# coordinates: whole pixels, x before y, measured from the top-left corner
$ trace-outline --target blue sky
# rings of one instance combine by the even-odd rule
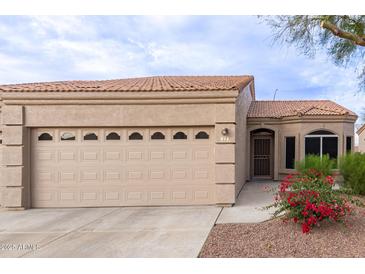
[[[273,99],[274,89],[278,89],[276,99],[331,99],[355,111],[360,114],[365,101],[365,94],[356,94],[357,88],[356,76],[352,69],[337,68],[324,53],[320,53],[313,59],[301,55],[297,50],[286,45],[273,45],[270,29],[254,16],[82,16],[75,17],[65,16],[36,17],[30,16],[0,16],[0,84],[62,80],[108,79],[154,75],[236,75],[249,74],[255,76],[256,91],[258,99]]]

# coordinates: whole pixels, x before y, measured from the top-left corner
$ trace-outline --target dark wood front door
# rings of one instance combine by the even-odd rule
[[[272,178],[272,138],[269,136],[254,136],[253,139],[253,153],[252,157],[253,171],[253,176],[260,178]]]

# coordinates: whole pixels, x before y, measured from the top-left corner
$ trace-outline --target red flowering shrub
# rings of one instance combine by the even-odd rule
[[[269,207],[276,207],[277,209],[274,214],[276,216],[284,212],[287,219],[291,219],[296,223],[300,223],[302,227],[302,233],[308,233],[315,225],[319,226],[319,222],[326,220],[337,222],[343,222],[345,216],[352,212],[349,202],[338,193],[332,189],[334,182],[333,176],[324,176],[319,172],[313,169],[306,172],[306,174],[295,174],[286,176],[281,183],[278,191],[275,197],[275,203]]]

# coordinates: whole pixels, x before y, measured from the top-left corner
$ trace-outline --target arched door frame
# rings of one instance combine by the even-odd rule
[[[266,129],[270,130],[274,132],[273,141],[273,172],[273,180],[278,180],[279,178],[279,131],[277,127],[268,125],[259,125],[255,126],[249,126],[247,137],[247,141],[248,145],[247,146],[248,150],[247,161],[247,165],[248,169],[247,169],[249,176],[250,181],[252,179],[251,166],[251,161],[252,149],[251,144],[252,140],[251,136],[252,131],[254,131],[258,129]]]

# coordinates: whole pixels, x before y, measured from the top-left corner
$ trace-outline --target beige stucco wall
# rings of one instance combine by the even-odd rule
[[[358,135],[359,139],[358,152],[360,152],[365,153],[365,130],[364,130]]]
[[[1,182],[3,181],[2,176],[3,161],[2,160],[3,155],[2,150],[3,147],[2,142],[3,137],[2,134],[2,106],[1,91],[0,94],[0,208],[3,207],[4,202],[3,201],[3,196],[4,188],[2,183]]]
[[[273,130],[275,132],[274,149],[274,179],[278,180],[287,174],[293,172],[293,170],[285,168],[285,137],[289,137],[294,136],[295,138],[296,149],[295,154],[296,155],[295,160],[298,161],[305,157],[305,152],[304,148],[305,136],[311,132],[317,130],[328,130],[339,136],[338,137],[338,155],[339,157],[345,153],[346,147],[345,141],[347,136],[351,136],[354,140],[354,117],[344,117],[340,118],[332,117],[295,117],[284,119],[270,119],[272,120],[264,119],[248,119],[248,125],[247,140],[250,140],[250,131],[260,128],[265,128]],[[250,152],[247,155],[247,159],[248,167],[250,164]],[[354,149],[354,142],[352,142],[352,149]],[[249,174],[247,178],[251,178]]]
[[[3,95],[3,117],[1,125],[4,129],[3,152],[4,159],[2,177],[0,184],[0,205],[10,209],[27,208],[31,206],[30,195],[31,162],[30,164],[31,147],[30,132],[32,128],[43,127],[141,127],[162,126],[166,127],[183,126],[211,126],[215,128],[214,135],[215,173],[214,180],[216,187],[215,204],[234,205],[236,193],[244,182],[245,174],[237,167],[238,174],[235,178],[236,161],[240,167],[244,167],[244,152],[245,146],[240,144],[239,149],[235,151],[236,137],[242,142],[245,135],[245,119],[249,104],[246,100],[250,100],[251,96],[243,93],[252,93],[247,89],[239,95],[238,91],[196,92],[178,93],[170,92],[151,94],[137,93],[134,99],[133,94],[129,94],[127,99],[125,94],[113,92],[108,98],[107,93],[100,94],[96,93],[85,94],[71,93],[66,94],[37,92],[27,93],[11,93]],[[229,128],[229,135],[223,136],[221,132],[223,128]],[[236,112],[236,107],[243,108]],[[236,98],[240,96],[236,104]],[[236,128],[237,120],[240,119]]]
[[[235,168],[235,184],[236,182],[235,191],[237,196],[245,183],[247,177],[246,164],[247,144],[246,140],[247,132],[247,113],[253,98],[249,91],[249,87],[246,87],[244,91],[238,97],[236,103],[236,141],[235,152],[237,156]]]

